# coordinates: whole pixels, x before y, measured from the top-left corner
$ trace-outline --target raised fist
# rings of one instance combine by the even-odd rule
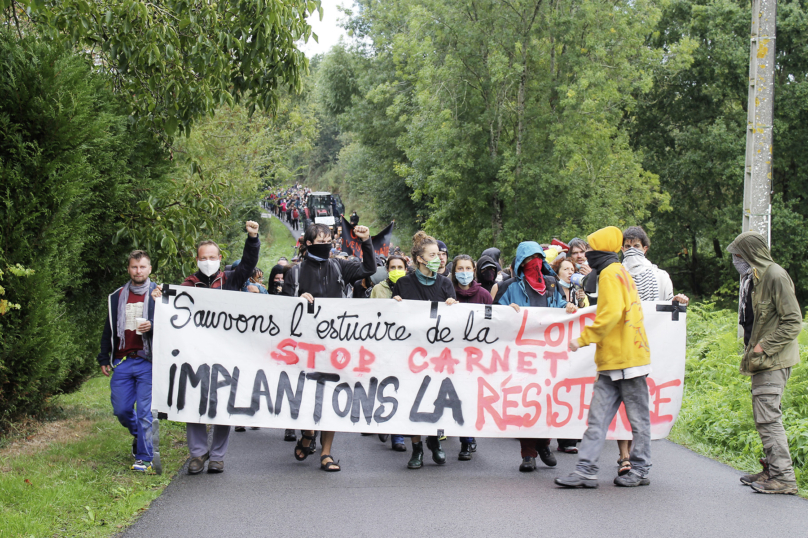
[[[258,223],[257,223],[253,221],[247,221],[246,224],[246,230],[250,237],[257,237],[258,235],[259,227]]]
[[[355,236],[363,241],[369,238],[369,229],[365,226],[356,226],[353,231]]]

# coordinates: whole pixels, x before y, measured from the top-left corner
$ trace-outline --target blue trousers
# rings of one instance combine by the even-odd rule
[[[122,425],[137,439],[136,459],[146,461],[153,461],[151,398],[152,400],[152,363],[140,358],[128,358],[121,362],[117,359],[113,359],[114,370],[110,381],[111,399],[114,414]]]

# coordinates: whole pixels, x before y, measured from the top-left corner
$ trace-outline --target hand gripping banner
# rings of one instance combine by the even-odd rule
[[[153,372],[153,410],[173,421],[335,431],[432,435],[441,430],[451,436],[582,438],[595,379],[594,345],[570,354],[567,343],[595,318],[595,306],[569,316],[562,309],[524,308],[518,314],[511,307],[384,300],[316,299],[312,310],[303,299],[178,287],[176,294],[156,303]],[[653,439],[667,436],[681,407],[685,364],[686,316],[680,307],[649,302],[642,305],[651,352],[653,372],[648,378]],[[631,439],[629,424],[622,406],[611,427],[610,439]]]

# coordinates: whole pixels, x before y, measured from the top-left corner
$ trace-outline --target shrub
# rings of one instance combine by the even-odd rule
[[[27,37],[20,39],[6,30],[0,32],[0,252],[0,270],[18,264],[35,272],[25,278],[6,272],[3,283],[8,301],[22,307],[0,317],[0,423],[22,414],[36,414],[50,394],[76,387],[96,366],[95,357],[105,312],[104,296],[122,283],[127,244],[112,246],[109,240],[120,226],[120,216],[138,197],[137,189],[148,189],[156,182],[163,181],[168,162],[163,151],[150,134],[133,127],[101,77],[86,58],[58,45]]]

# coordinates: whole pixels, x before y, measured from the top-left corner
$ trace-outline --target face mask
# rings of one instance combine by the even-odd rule
[[[388,276],[389,280],[395,284],[398,280],[406,275],[406,270],[393,270],[388,272]]]
[[[329,242],[325,244],[315,244],[306,246],[308,253],[318,258],[325,259],[329,258],[331,250],[331,246]]]
[[[434,273],[435,273],[439,270],[441,262],[439,257],[435,257],[434,259],[428,262],[422,262],[428,269]]]
[[[215,274],[219,271],[220,267],[220,260],[206,260],[202,261],[198,261],[197,264],[200,271],[204,274],[209,277]]]
[[[456,272],[455,275],[458,282],[462,285],[469,285],[473,280],[474,276],[473,272]]]
[[[733,264],[740,275],[746,275],[751,269],[751,267],[744,259],[737,256],[733,254],[732,259]]]
[[[482,270],[481,278],[485,281],[489,282],[493,282],[496,278],[496,271],[493,269],[487,269],[483,271]]]
[[[645,253],[640,249],[635,247],[631,247],[631,248],[625,250],[624,253],[624,257],[632,256],[637,255],[643,257],[645,257]]]

